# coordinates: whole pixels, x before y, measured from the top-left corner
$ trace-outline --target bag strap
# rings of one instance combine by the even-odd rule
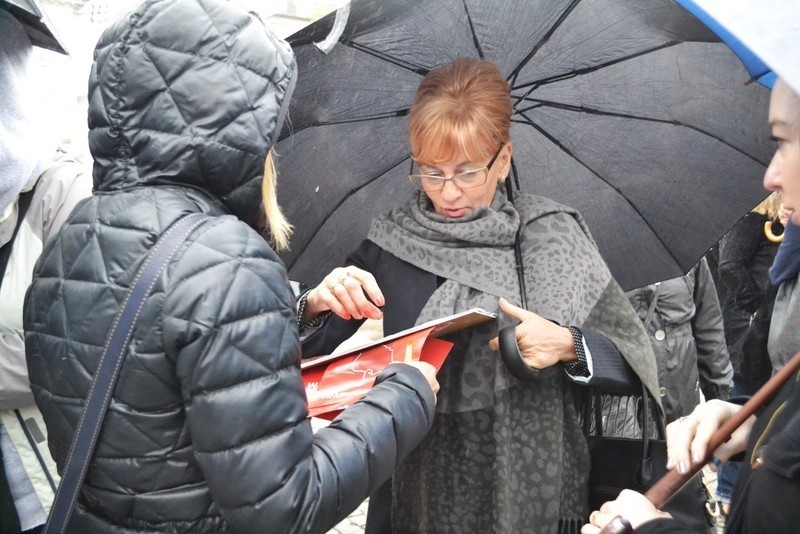
[[[17,219],[15,227],[9,241],[0,248],[0,286],[2,286],[5,271],[8,264],[15,240],[32,200],[35,189],[35,185],[34,188],[27,192],[20,195],[17,204]]]
[[[643,324],[646,333],[652,321],[657,303],[661,285],[660,283],[656,283],[648,310],[647,315]]]
[[[184,217],[174,224],[162,235],[140,267],[115,319],[106,341],[84,409],[73,439],[58,489],[43,534],[64,533],[67,527],[96,445],[99,433],[125,353],[144,301],[151,291],[157,278],[182,243],[194,230],[209,218],[206,214],[196,213]]]

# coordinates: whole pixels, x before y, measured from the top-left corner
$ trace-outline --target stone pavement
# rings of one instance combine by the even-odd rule
[[[365,525],[368,500],[365,500],[353,513],[328,532],[328,534],[363,534]]]

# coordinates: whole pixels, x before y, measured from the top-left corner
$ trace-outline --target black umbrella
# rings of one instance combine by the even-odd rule
[[[68,53],[56,35],[49,21],[39,6],[37,0],[0,0],[0,8],[9,12],[22,24],[32,44],[36,46],[64,54]]]
[[[670,0],[436,0],[355,0],[337,44],[326,54],[317,46],[335,26],[333,14],[289,37],[297,57],[300,75],[283,139],[278,143],[279,200],[296,229],[291,250],[283,256],[292,279],[315,284],[365,237],[370,218],[405,201],[412,189],[406,177],[410,170],[405,117],[420,79],[431,68],[461,56],[481,57],[498,62],[512,84],[515,107],[512,130],[514,149],[513,187],[575,206],[585,217],[603,255],[622,287],[629,289],[685,273],[741,217],[766,196],[760,182],[772,151],[766,126],[769,90],[757,84],[744,85],[749,75],[734,54],[703,25]]]

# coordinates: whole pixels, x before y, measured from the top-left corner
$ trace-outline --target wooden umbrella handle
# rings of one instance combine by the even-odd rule
[[[760,408],[768,403],[780,389],[786,381],[800,370],[800,352],[797,352],[785,366],[768,380],[735,414],[726,421],[712,434],[707,447],[705,457],[699,462],[692,465],[687,473],[681,474],[675,469],[670,470],[646,491],[644,495],[658,510],[686,483],[691,479],[709,462],[713,459],[713,452],[721,445],[728,440],[735,430]],[[631,532],[631,530],[623,531],[617,530],[620,524],[614,520],[623,518],[618,517],[603,528],[600,534],[611,534],[615,532]]]

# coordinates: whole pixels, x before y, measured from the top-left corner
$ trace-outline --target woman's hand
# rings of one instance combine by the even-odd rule
[[[499,303],[501,310],[508,315],[522,322],[515,329],[516,339],[523,359],[531,368],[542,369],[552,366],[560,361],[573,362],[577,360],[571,334],[568,329],[560,326],[534,313],[513,305],[501,297]],[[496,352],[499,348],[499,342],[497,336],[488,342],[490,349]]]
[[[719,400],[711,400],[697,406],[689,416],[683,417],[669,424],[666,429],[668,456],[667,468],[677,467],[679,473],[684,474],[689,471],[690,467],[699,463],[705,458],[709,441],[713,433],[726,421],[742,407],[738,405]],[[756,416],[752,416],[736,429],[729,440],[717,448],[714,452],[715,457],[725,461],[735,454],[745,450],[749,434]],[[716,464],[710,463],[711,470],[716,470]]]
[[[366,271],[353,266],[337,268],[327,275],[320,284],[310,291],[307,297],[303,320],[305,322],[328,310],[347,320],[353,318],[359,320],[366,318],[375,319],[382,319],[382,313],[379,307],[385,304],[383,295],[373,275]]]
[[[440,387],[436,377],[437,371],[435,367],[429,363],[417,360],[415,360],[402,363],[415,367],[420,370],[425,377],[433,392],[435,400],[436,398]]]
[[[647,521],[662,518],[671,518],[670,514],[657,510],[650,501],[641,494],[631,490],[622,490],[616,500],[604,503],[599,510],[592,512],[589,518],[589,522],[581,528],[581,534],[596,534],[611,521],[618,516],[625,518],[634,530]]]

